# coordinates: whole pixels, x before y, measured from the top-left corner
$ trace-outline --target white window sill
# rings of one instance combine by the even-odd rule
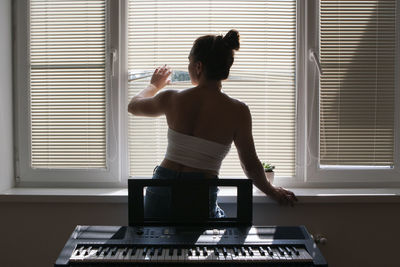
[[[0,202],[14,202],[37,203],[49,202],[50,203],[128,203],[128,193],[126,188],[13,188],[0,193]],[[297,188],[292,190],[297,196],[299,200],[298,204],[309,203],[400,203],[400,188],[353,189],[345,189],[341,188],[331,189],[314,188],[310,189],[301,189]],[[236,197],[233,190],[223,189],[219,193],[218,201],[221,203],[236,203]],[[261,191],[253,190],[253,203],[276,203],[267,197]]]

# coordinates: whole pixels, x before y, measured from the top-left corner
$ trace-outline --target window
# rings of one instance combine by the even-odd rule
[[[18,124],[19,145],[18,163],[20,167],[20,177],[22,182],[75,182],[110,181],[116,178],[116,165],[110,156],[113,150],[110,138],[114,134],[110,125],[110,73],[107,55],[111,40],[108,33],[110,25],[109,14],[110,7],[105,0],[55,1],[30,0],[16,3],[18,17],[25,23],[19,23],[16,30],[24,33],[28,32],[29,36],[16,35],[21,54],[17,61],[19,66],[17,84],[19,96],[18,120],[24,123]]]
[[[128,71],[145,73],[165,63],[181,74],[187,70],[189,52],[195,38],[205,34],[223,34],[234,27],[241,33],[241,48],[236,54],[229,78],[222,85],[226,93],[247,103],[253,115],[253,132],[259,159],[276,164],[276,183],[284,185],[310,185],[316,182],[326,186],[332,183],[343,186],[345,182],[399,182],[399,117],[398,113],[399,93],[398,74],[399,52],[398,6],[395,0],[338,1],[328,0],[315,1],[285,0],[223,1],[201,0],[197,1],[137,0],[116,1],[94,0],[60,1],[44,0],[25,0],[15,2],[16,72],[17,101],[16,116],[18,148],[16,163],[21,184],[75,183],[79,185],[89,182],[123,185],[126,177],[151,177],[153,168],[164,158],[167,126],[164,118],[146,118],[127,115],[126,108],[129,99],[148,83],[149,77],[128,82]],[[234,145],[222,166],[220,177],[244,177]],[[191,86],[188,82],[176,82],[169,88],[182,89]]]
[[[370,179],[382,181],[398,177],[398,167],[395,136],[399,133],[396,127],[398,117],[395,104],[399,89],[396,80],[398,69],[398,52],[396,21],[396,1],[392,0],[384,1],[335,1],[321,0],[319,8],[319,48],[322,73],[319,80],[319,126],[312,125],[315,133],[319,127],[319,151],[314,150],[314,155],[319,155],[318,162],[314,161],[314,175],[321,178],[325,176],[332,180],[335,175],[349,181]],[[316,74],[316,67],[311,71]]]
[[[201,35],[225,33],[233,28],[238,30],[241,36],[241,48],[235,55],[235,60],[230,73],[230,78],[223,83],[223,91],[233,97],[241,100],[249,105],[253,118],[253,133],[260,160],[269,161],[278,166],[277,175],[291,177],[295,175],[296,83],[295,77],[296,63],[296,1],[230,1],[229,5],[224,1],[164,1],[132,0],[129,2],[128,31],[128,69],[135,71],[152,70],[156,67],[167,63],[174,69],[180,71],[187,70],[189,52],[195,39]],[[130,176],[151,176],[154,167],[161,162],[165,154],[167,142],[166,138],[167,126],[165,118],[161,117],[157,119],[129,116],[129,138]],[[223,164],[220,173],[221,177],[244,177],[234,144]],[[149,81],[142,79],[129,83],[129,98],[144,88]],[[181,89],[191,87],[190,82],[171,85],[170,88]]]

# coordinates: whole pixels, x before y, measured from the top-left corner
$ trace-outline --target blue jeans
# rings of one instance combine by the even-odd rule
[[[144,200],[144,216],[148,218],[167,218],[171,213],[171,205],[172,201],[171,197],[171,193],[169,189],[161,186],[159,187],[153,187],[155,186],[146,188],[146,194]],[[182,172],[176,171],[159,166],[157,166],[154,170],[152,179],[185,179],[202,178],[206,179],[204,173],[198,172]],[[212,185],[209,190],[209,214],[210,218],[221,218],[225,217],[224,211],[218,206],[217,202],[217,198],[218,188]],[[217,176],[214,178],[218,178]]]

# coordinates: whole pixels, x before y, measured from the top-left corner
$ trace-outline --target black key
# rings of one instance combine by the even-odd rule
[[[145,256],[147,254],[148,248],[146,247],[144,247],[142,255]]]
[[[203,254],[203,256],[207,256],[208,255],[207,248],[205,247],[202,248]]]
[[[188,256],[193,256],[193,252],[191,248],[189,248],[188,251]]]
[[[104,249],[104,256],[107,256],[108,255],[110,251],[110,247],[106,247],[106,249]]]
[[[227,256],[227,251],[225,247],[222,248],[223,252],[223,255],[226,256]]]
[[[280,247],[278,247],[278,249],[279,253],[283,256],[285,254],[284,250]]]
[[[270,246],[266,246],[268,247],[266,248],[269,255],[272,256],[273,256],[273,252]]]
[[[137,247],[133,247],[131,254],[131,255],[135,255],[137,251]]]
[[[299,251],[295,248],[297,247],[292,247],[293,252],[297,255],[299,255]]]
[[[199,247],[196,247],[195,250],[195,254],[196,256],[200,256],[200,252]]]
[[[157,255],[157,256],[161,256],[162,254],[162,248],[158,248]]]
[[[219,252],[217,247],[215,247],[214,250],[214,254],[217,256],[219,256]]]
[[[153,246],[150,250],[150,256],[154,256],[155,250],[155,249]]]
[[[234,251],[234,253],[237,257],[239,254],[237,247],[234,247],[233,249]]]
[[[169,256],[173,256],[173,248],[169,248],[168,251]]]
[[[113,247],[113,249],[111,251],[111,255],[114,256],[115,256],[118,248],[117,247]]]
[[[250,256],[253,256],[254,254],[251,247],[248,247],[248,252]]]
[[[265,256],[265,252],[263,248],[261,247],[262,246],[258,247],[258,249],[260,253],[261,256]]]
[[[80,255],[80,250],[76,250],[76,251],[75,255],[78,256]]]
[[[126,256],[128,252],[128,248],[124,248],[122,252],[122,255],[125,256]]]
[[[290,256],[292,255],[292,252],[289,247],[286,246],[285,249],[287,254]]]
[[[182,250],[180,247],[177,251],[177,256],[181,256],[182,254]]]
[[[246,256],[246,252],[244,247],[241,247],[240,249],[242,256]]]
[[[104,248],[100,246],[96,253],[97,257],[98,256],[102,253],[103,249]]]

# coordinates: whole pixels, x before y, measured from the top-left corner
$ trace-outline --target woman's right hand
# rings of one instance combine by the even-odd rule
[[[299,201],[298,200],[294,193],[281,187],[277,187],[273,186],[273,188],[268,194],[269,196],[280,204],[283,205],[287,205],[294,206],[295,202]]]
[[[172,72],[170,68],[165,65],[161,67],[159,67],[157,68],[152,75],[150,83],[154,86],[156,87],[157,91],[162,89],[163,88],[167,85],[170,84],[170,80],[168,79]]]

